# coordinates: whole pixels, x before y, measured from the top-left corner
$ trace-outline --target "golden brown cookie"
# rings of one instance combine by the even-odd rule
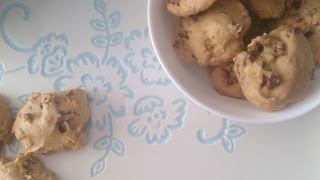
[[[318,0],[292,0],[292,4],[285,12],[283,16],[280,20],[278,20],[272,24],[274,28],[275,27],[284,24],[297,28],[301,29],[305,34],[311,46],[314,58],[314,62],[319,65],[320,63],[320,52],[319,48],[320,40],[319,42],[320,36],[320,1]]]
[[[191,15],[194,15],[198,13],[207,9],[213,5],[217,0],[167,0],[167,8],[169,12],[177,16],[183,17],[187,17]]]
[[[285,0],[248,0],[252,10],[256,13],[258,17],[262,19],[279,18],[281,17],[285,9]]]
[[[56,180],[56,178],[54,174],[46,170],[35,157],[27,157],[22,154],[19,154],[16,158],[15,160],[11,161],[8,160],[3,158],[0,159],[0,179],[3,180]]]
[[[241,87],[239,83],[233,68],[234,63],[231,61],[219,66],[210,66],[208,69],[208,75],[210,78],[212,82],[214,87],[217,91],[219,94],[236,98],[245,99],[245,98],[242,92]]]
[[[221,1],[218,1],[209,9],[199,14],[187,18],[183,18],[178,21],[176,25],[173,41],[173,46],[177,51],[181,59],[190,63],[196,63],[202,66],[215,65],[221,64],[233,58],[236,54],[242,50],[244,46],[243,39],[244,34],[248,31],[251,23],[251,20],[245,7],[237,0],[225,0]]]
[[[259,108],[266,111],[276,111],[282,109],[288,104],[297,102],[303,99],[314,76],[313,72],[315,67],[312,58],[312,54],[308,42],[302,32],[288,26],[280,26],[279,28],[272,31],[267,35],[265,34],[253,40],[249,46],[247,52],[242,52],[234,58],[235,63],[234,68],[244,94],[249,101]]]
[[[56,93],[48,94],[32,93],[27,103],[19,112],[13,126],[12,131],[25,149],[26,156],[42,154],[47,155],[64,150],[69,150],[76,151],[86,143],[86,128],[85,126],[89,118],[90,114],[87,102],[86,91],[79,89],[70,90]]]
[[[1,155],[1,151],[3,143],[7,143],[6,144],[10,143],[10,142],[12,135],[10,132],[12,127],[12,121],[11,121],[9,109],[7,105],[0,95],[0,153]]]

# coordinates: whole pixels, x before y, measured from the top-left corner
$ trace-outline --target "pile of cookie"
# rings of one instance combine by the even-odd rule
[[[215,88],[219,94],[236,98],[246,99],[260,109],[267,111],[275,111],[283,109],[289,104],[301,101],[304,97],[314,77],[315,67],[320,64],[320,0],[167,0],[167,8],[170,13],[180,17],[176,24],[172,43],[173,47],[178,53],[180,58],[186,62],[208,67],[208,74]]]
[[[56,180],[55,175],[44,168],[40,163],[35,156],[42,154],[48,156],[52,154],[64,150],[71,151],[76,151],[85,144],[87,140],[86,125],[89,119],[90,114],[88,106],[86,92],[80,89],[76,89],[61,92],[48,94],[32,93],[27,103],[19,112],[14,123],[11,121],[9,109],[4,100],[0,97],[0,155],[2,143],[9,144],[14,134],[25,149],[25,153],[17,156],[15,160],[11,161],[4,158],[0,158],[0,180]]]

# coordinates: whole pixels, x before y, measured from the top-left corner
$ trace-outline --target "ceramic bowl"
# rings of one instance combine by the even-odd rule
[[[310,111],[319,105],[320,101],[320,83],[319,72],[316,72],[316,78],[310,87],[306,96],[301,102],[289,105],[285,109],[275,112],[265,112],[256,108],[256,107],[247,101],[232,98],[219,95],[215,90],[208,77],[206,68],[200,67],[194,64],[188,64],[179,59],[178,55],[172,47],[171,43],[173,35],[174,26],[178,18],[167,12],[165,0],[149,0],[148,5],[148,22],[152,44],[162,66],[177,87],[188,97],[194,102],[205,109],[213,113],[226,118],[237,121],[249,123],[268,123],[284,121],[297,117]]]

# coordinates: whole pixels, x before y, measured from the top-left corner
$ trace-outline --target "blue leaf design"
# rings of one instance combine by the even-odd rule
[[[225,150],[230,153],[234,153],[235,151],[235,143],[233,139],[226,136],[221,139]]]
[[[52,53],[48,54],[45,58],[44,56],[42,65],[41,74],[45,77],[55,77],[60,75],[64,72],[62,69],[65,63],[65,55],[66,57],[69,53],[67,47],[63,46],[58,46],[54,48]],[[58,53],[62,52],[62,56]],[[53,58],[55,59],[52,59]]]
[[[239,125],[234,124],[232,125],[231,125],[226,129],[225,134],[233,138],[239,138],[248,132],[247,131],[244,127],[243,127]]]
[[[97,12],[99,12],[99,13],[104,15],[105,14],[107,10],[107,6],[105,2],[103,1],[105,0],[95,0],[94,2],[94,6]]]
[[[125,156],[126,150],[125,146],[123,142],[116,138],[114,138],[112,142],[112,151],[119,156]]]
[[[109,27],[114,28],[116,28],[121,22],[121,18],[120,13],[121,12],[118,11],[114,12],[108,17]]]
[[[1,85],[3,78],[4,73],[5,75],[5,68],[4,64],[0,61],[0,83]]]
[[[130,88],[127,86],[122,86],[124,87],[120,87],[121,92],[122,91],[125,91],[126,93],[122,95],[125,97],[130,99],[134,99],[135,97],[135,91]]]
[[[128,64],[133,73],[135,74],[141,71],[140,70],[140,69],[138,64],[133,61],[135,60],[131,59],[137,54],[134,52],[130,52],[132,53],[127,54],[125,58],[125,63]]]
[[[29,94],[25,94],[18,97],[18,98],[20,102],[24,105],[28,102],[29,96]]]
[[[108,45],[109,41],[108,38],[102,35],[98,35],[94,37],[91,39],[91,42],[95,47],[100,48],[104,48]]]
[[[201,130],[198,131],[197,136],[199,141],[203,144],[214,144],[218,143],[221,139],[221,137],[219,136],[211,138],[207,138],[205,134],[205,131],[201,129]]]
[[[184,119],[187,113],[187,101],[183,99],[178,99],[176,100],[171,104],[175,105],[179,105],[176,111],[175,111],[178,115],[175,119],[176,124],[166,126],[170,129],[176,130],[182,128],[184,123]]]
[[[134,115],[137,116],[141,116],[147,113],[148,113],[152,114],[157,108],[165,106],[164,105],[164,100],[162,98],[155,96],[145,96],[138,100],[134,106]]]
[[[116,67],[118,68],[117,75],[123,76],[122,77],[122,79],[119,85],[122,85],[127,81],[128,77],[128,72],[124,67],[119,59],[120,58],[114,57],[112,57],[107,61],[106,66],[112,65],[112,67]]]
[[[20,147],[20,143],[15,139],[11,142],[12,143],[8,145],[10,146],[8,146],[11,153],[15,155],[18,153]]]
[[[165,144],[167,141],[171,136],[171,132],[166,128],[163,132],[165,134],[155,134],[152,136],[150,131],[147,133],[146,140],[149,144],[159,143],[160,144]]]
[[[89,63],[94,64],[98,67],[96,68],[100,68],[100,60],[98,56],[90,52],[83,52],[85,53],[81,53],[77,58],[68,60],[67,62],[67,66],[68,70],[70,73],[74,73],[75,71],[74,69],[76,65],[76,67],[80,67],[83,64],[88,65]]]
[[[92,19],[94,20],[90,20],[90,24],[95,30],[100,31],[106,31],[106,25],[104,21],[99,19]]]
[[[147,131],[147,126],[142,127],[144,128],[139,128],[138,129],[137,124],[141,122],[141,119],[137,119],[135,120],[129,124],[128,129],[129,134],[133,137],[141,137],[145,135]]]
[[[125,117],[127,115],[127,111],[125,106],[121,106],[119,111],[114,110],[114,108],[110,105],[108,105],[108,108],[113,116],[120,118]]]
[[[86,124],[86,128],[88,129],[91,129],[92,125],[92,121],[91,116]]]
[[[146,39],[149,37],[149,28],[147,26],[144,31],[144,35]]]
[[[16,117],[20,109],[21,108],[13,107],[15,108],[10,108],[10,114],[11,120],[13,123],[16,119]]]
[[[96,121],[96,129],[101,132],[105,129],[106,123],[106,118],[107,117],[103,116],[102,122],[101,124],[99,120]]]
[[[72,79],[75,77],[71,75],[63,75],[65,76],[60,76],[60,77],[56,79],[54,84],[55,90],[60,91],[64,89],[68,84],[65,82],[63,82],[67,79]]]
[[[123,36],[123,32],[115,32],[117,33],[113,33],[109,39],[110,39],[110,42],[111,46],[115,47],[115,46],[119,45],[122,41],[124,34]]]
[[[100,159],[92,165],[90,173],[91,173],[91,177],[95,177],[100,174],[104,171],[106,167],[106,163],[104,158],[102,158]]]
[[[131,42],[135,40],[136,37],[140,39],[142,38],[142,32],[140,30],[136,29],[131,32],[130,36],[125,39],[125,45],[128,50],[133,51],[133,48]]]
[[[104,136],[100,138],[93,144],[93,148],[97,150],[104,150],[108,149],[111,145],[113,140],[110,136]]]
[[[156,85],[164,86],[168,86],[172,84],[172,81],[168,78],[167,77],[163,78],[159,77],[158,80],[153,80],[147,79],[149,78],[145,76],[145,72],[144,70],[140,72],[140,79],[143,84],[147,86]]]

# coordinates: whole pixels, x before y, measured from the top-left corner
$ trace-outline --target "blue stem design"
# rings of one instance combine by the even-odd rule
[[[106,26],[109,26],[109,21],[107,19],[105,14],[99,13],[102,15],[105,25],[106,35],[107,39],[108,39],[105,53],[104,57],[102,61],[102,64],[105,64],[107,60],[109,55],[110,45],[110,31],[108,27]]]

